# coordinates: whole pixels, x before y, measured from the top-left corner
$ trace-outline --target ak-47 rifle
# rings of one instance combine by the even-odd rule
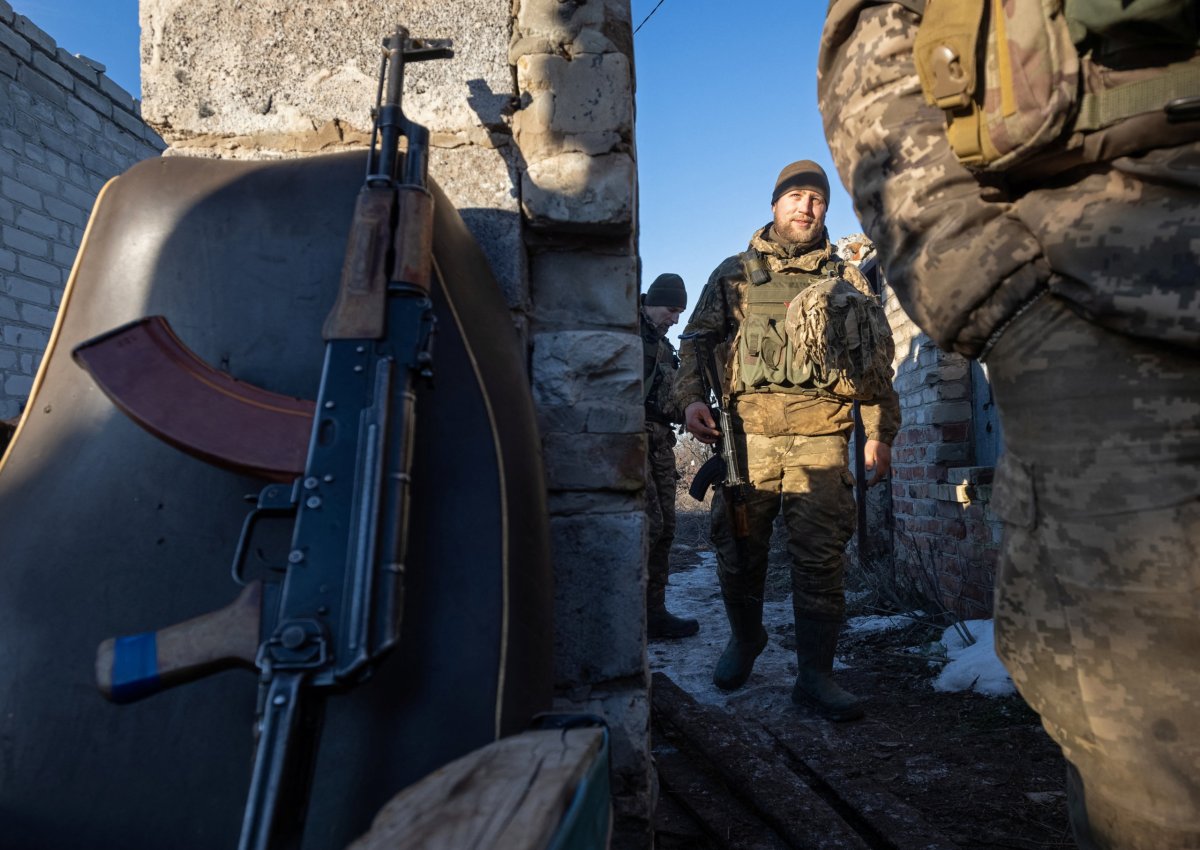
[[[405,63],[450,57],[449,40],[415,40],[401,26],[385,41],[366,179],[357,199],[337,300],[323,327],[325,358],[302,474],[290,486],[275,483],[263,489],[242,530],[233,561],[234,579],[247,588],[230,607],[158,631],[104,641],[97,653],[97,681],[104,695],[117,702],[130,702],[236,663],[257,668],[260,674],[256,753],[239,844],[240,850],[269,850],[300,845],[325,696],[362,682],[399,639],[403,598],[416,382],[432,378],[433,315],[431,301],[433,202],[427,179],[428,130],[403,116],[401,101]],[[248,582],[242,574],[248,553],[254,551],[259,518],[268,516],[293,518],[287,563],[277,565],[275,576]],[[291,418],[303,421],[310,410],[301,402]]]
[[[709,405],[720,434],[715,452],[697,471],[689,488],[689,495],[701,502],[710,487],[721,486],[735,537],[740,539],[749,536],[747,509],[747,482],[742,473],[733,439],[732,419],[722,400],[722,381],[711,334],[692,333],[681,335],[680,339],[692,341],[706,400]]]

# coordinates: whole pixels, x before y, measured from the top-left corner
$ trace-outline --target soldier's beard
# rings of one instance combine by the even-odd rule
[[[824,230],[824,214],[811,217],[808,223],[799,220],[777,215],[780,210],[776,209],[774,225],[775,238],[786,241],[795,247],[808,247],[820,241]]]
[[[806,224],[800,221],[788,220],[781,221],[776,219],[774,223],[774,231],[779,238],[797,246],[806,247],[815,243],[819,240],[824,228],[824,222],[820,219],[813,219]]]
[[[660,322],[654,322],[644,306],[641,313],[647,322],[660,337],[665,337],[671,326],[670,318],[669,317]]]

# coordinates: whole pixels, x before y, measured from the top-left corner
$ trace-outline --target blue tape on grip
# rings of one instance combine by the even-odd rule
[[[115,642],[112,673],[112,700],[119,703],[130,702],[159,691],[160,684],[157,660],[156,632],[145,633],[117,638]]]

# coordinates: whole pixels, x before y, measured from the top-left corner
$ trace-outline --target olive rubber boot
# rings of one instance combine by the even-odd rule
[[[649,640],[682,638],[694,635],[700,630],[698,620],[680,618],[671,614],[665,607],[666,584],[660,584],[652,579],[647,586],[647,635]]]
[[[662,639],[671,639],[687,637],[697,634],[699,630],[699,624],[697,619],[676,617],[667,610],[664,604],[660,603],[655,607],[649,608],[647,612],[647,631],[649,640]]]
[[[795,621],[798,673],[791,698],[794,703],[812,708],[830,721],[846,721],[860,719],[865,714],[858,698],[841,688],[832,678],[833,659],[841,623],[837,621],[813,620],[797,616]]]
[[[713,676],[714,685],[724,690],[734,690],[741,687],[749,677],[756,659],[767,646],[768,636],[762,625],[762,600],[745,597],[731,598],[725,595],[724,602],[732,634],[729,642],[718,660]]]

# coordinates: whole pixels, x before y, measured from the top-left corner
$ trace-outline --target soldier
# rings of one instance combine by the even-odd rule
[[[1009,0],[981,16],[972,4],[835,0],[825,23],[819,72],[820,103],[831,151],[906,312],[943,348],[986,361],[1003,428],[1005,450],[998,464],[991,508],[1005,525],[995,598],[996,648],[1020,690],[1068,759],[1068,804],[1075,838],[1081,848],[1200,848],[1200,355],[1200,296],[1196,258],[1200,241],[1200,89],[1196,82],[1199,23],[1195,2],[1035,4],[1018,15]],[[956,13],[970,13],[966,26],[945,24]],[[1027,136],[1008,130],[1032,118]],[[1035,129],[1059,126],[1038,142]],[[989,53],[976,63],[975,44]]]
[[[640,326],[643,341],[645,425],[647,435],[646,502],[649,536],[647,564],[647,630],[649,639],[678,638],[695,635],[700,628],[697,620],[676,617],[666,610],[665,592],[668,581],[669,555],[674,538],[676,515],[675,506],[677,474],[674,453],[676,439],[672,424],[683,419],[671,403],[675,372],[678,367],[678,358],[674,348],[666,338],[667,331],[677,323],[687,303],[687,294],[684,282],[678,274],[665,273],[658,276],[642,297]]]
[[[773,519],[782,511],[788,530],[799,673],[791,694],[794,702],[808,704],[831,720],[850,720],[863,716],[860,701],[835,683],[831,675],[837,638],[844,615],[843,555],[856,521],[852,476],[848,468],[848,439],[853,427],[853,399],[861,400],[867,439],[864,447],[872,484],[889,474],[891,442],[899,426],[898,398],[891,386],[893,346],[890,330],[862,274],[835,254],[824,225],[830,190],[825,172],[812,161],[798,161],[781,170],[771,198],[773,220],[753,234],[747,251],[724,260],[711,275],[684,333],[676,394],[689,432],[705,443],[731,438],[747,469],[746,530],[736,530],[720,487],[712,503],[712,534],[718,557],[718,576],[732,635],[715,668],[713,682],[726,691],[742,687],[768,640],[762,624],[763,594]],[[727,353],[720,395],[733,420],[734,434],[720,435],[710,413],[697,360],[711,347]],[[855,327],[858,345],[846,339],[849,325]]]

